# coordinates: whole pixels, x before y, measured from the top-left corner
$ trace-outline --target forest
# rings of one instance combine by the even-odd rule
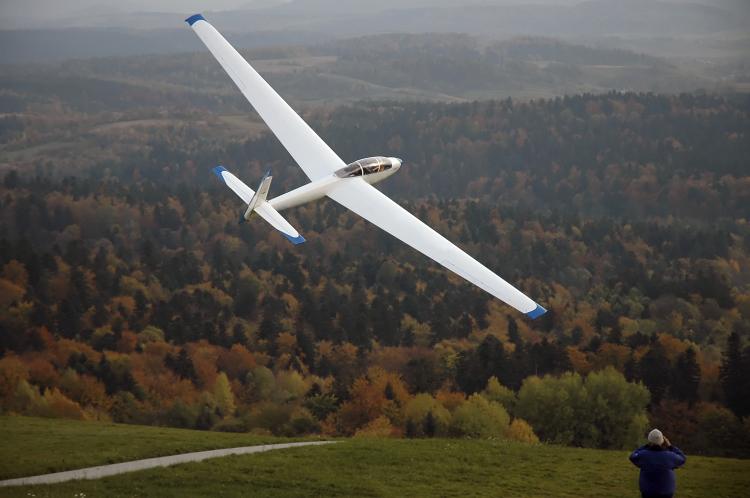
[[[384,102],[315,109],[305,117],[346,162],[377,153],[405,158],[403,169],[378,187],[550,310],[533,322],[331,202],[318,202],[284,213],[309,242],[294,247],[258,220],[239,226],[240,203],[209,171],[218,162],[252,185],[269,166],[274,172],[273,197],[306,180],[274,137],[262,131],[239,137],[207,132],[219,115],[197,118],[197,109],[168,102],[157,115],[117,113],[35,104],[0,119],[3,148],[0,224],[0,404],[2,412],[286,435],[310,434],[411,437],[494,437],[602,448],[626,448],[636,443],[649,426],[658,426],[689,452],[750,457],[750,168],[750,98],[691,94],[672,96],[615,92],[526,102],[508,100],[456,104]],[[61,143],[61,149],[23,152],[51,138]],[[115,128],[101,123],[131,120],[138,123]]]

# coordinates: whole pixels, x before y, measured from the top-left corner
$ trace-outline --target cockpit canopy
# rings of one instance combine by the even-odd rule
[[[401,161],[396,158],[378,156],[376,157],[370,157],[358,160],[335,172],[336,176],[343,178],[354,177],[383,172],[399,166]]]

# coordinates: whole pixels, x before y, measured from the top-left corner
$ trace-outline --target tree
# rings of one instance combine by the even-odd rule
[[[180,349],[177,355],[167,354],[164,359],[165,365],[181,378],[189,380],[194,383],[197,383],[198,378],[192,361],[186,349],[184,347]]]
[[[219,415],[223,417],[228,417],[233,415],[236,407],[235,406],[234,396],[227,376],[224,372],[220,372],[217,377],[214,386],[213,393]]]
[[[673,371],[671,393],[676,399],[688,402],[691,407],[698,399],[698,388],[700,383],[701,375],[700,367],[697,361],[695,350],[690,346],[686,351],[679,356],[677,360]]]
[[[501,384],[497,378],[498,377],[492,376],[488,381],[486,388],[482,393],[484,397],[490,401],[493,401],[500,404],[510,413],[512,413],[516,403],[516,396],[514,392]]]
[[[723,354],[720,373],[721,382],[727,405],[735,414],[742,417],[750,414],[750,369],[750,355],[742,353],[739,333],[735,330],[729,337],[726,348]]]
[[[647,389],[641,385],[627,382],[624,376],[610,366],[604,370],[590,373],[585,379],[575,373],[560,376],[530,377],[525,380],[519,393],[516,414],[529,422],[542,440],[563,444],[603,448],[623,448],[635,443],[648,423],[645,410],[649,397]]]
[[[669,364],[663,348],[661,344],[658,340],[653,340],[649,351],[640,359],[638,371],[639,369],[640,378],[649,390],[651,394],[651,403],[658,404],[666,393],[669,383],[669,377],[665,373],[669,368]]]
[[[530,423],[542,441],[570,445],[581,445],[581,439],[578,429],[579,424],[586,416],[586,402],[582,376],[576,373],[568,373],[558,377],[547,376],[543,378],[532,376],[525,379],[519,391],[515,414]]]
[[[408,401],[404,409],[404,415],[407,425],[410,421],[413,426],[413,437],[420,436],[426,436],[431,437],[446,433],[450,420],[450,413],[437,400],[427,393],[420,393]],[[428,417],[432,420],[427,421]]]
[[[488,379],[493,376],[499,378],[503,377],[506,360],[506,355],[502,344],[498,338],[489,333],[474,351],[463,352],[458,364],[456,379],[457,383],[465,393],[473,393],[481,391],[487,384]]]

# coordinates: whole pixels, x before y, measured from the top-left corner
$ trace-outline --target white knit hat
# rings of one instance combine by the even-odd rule
[[[663,443],[664,439],[663,435],[661,431],[657,429],[653,429],[648,435],[647,440],[648,438],[648,442],[654,445],[660,445]]]

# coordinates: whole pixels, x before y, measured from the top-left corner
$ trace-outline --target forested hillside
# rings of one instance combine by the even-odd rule
[[[692,451],[746,455],[750,428],[750,231],[749,102],[745,97],[615,93],[519,103],[507,100],[461,104],[379,103],[317,110],[306,117],[345,161],[376,154],[402,156],[405,166],[381,187],[407,208],[544,305],[550,313],[532,322],[329,201],[308,205],[287,214],[309,242],[294,247],[259,221],[237,225],[241,204],[209,171],[219,162],[253,185],[269,166],[274,173],[273,196],[305,181],[282,147],[255,122],[197,111],[198,104],[167,101],[158,111],[91,111],[60,104],[30,103],[24,112],[2,117],[3,153],[0,224],[0,401],[3,411],[230,430],[267,430],[279,435],[301,433],[496,436],[598,447],[624,447],[637,441],[650,419]],[[229,133],[233,122],[243,133]]]

